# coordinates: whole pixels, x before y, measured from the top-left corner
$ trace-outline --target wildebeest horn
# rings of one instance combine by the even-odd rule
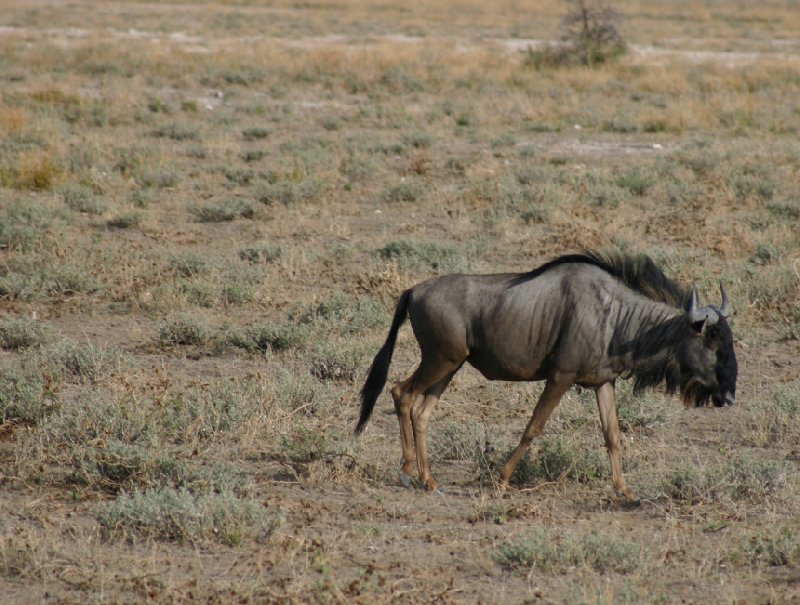
[[[703,322],[707,322],[708,325],[712,325],[718,322],[720,316],[710,307],[704,307],[698,308],[697,297],[697,288],[693,284],[691,295],[690,305],[688,311],[689,318],[692,323]]]
[[[727,292],[721,280],[720,283],[720,288],[722,299],[722,305],[720,309],[720,313],[723,318],[729,317],[731,312],[731,305],[729,297]]]

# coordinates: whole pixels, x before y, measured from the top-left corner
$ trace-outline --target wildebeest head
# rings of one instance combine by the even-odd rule
[[[705,406],[709,400],[717,407],[734,404],[738,369],[733,343],[732,333],[727,321],[731,308],[730,302],[724,287],[720,284],[722,299],[721,307],[713,306],[699,307],[697,303],[697,291],[693,288],[686,315],[691,325],[691,336],[685,342],[678,359],[680,370],[680,391],[686,405]]]

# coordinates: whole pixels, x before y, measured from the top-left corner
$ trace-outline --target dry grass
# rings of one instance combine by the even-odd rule
[[[0,531],[0,579],[12,601],[114,602],[497,602],[790,602],[797,597],[798,541],[789,529],[798,514],[797,445],[800,219],[796,99],[800,93],[796,11],[784,3],[616,3],[629,52],[596,67],[535,68],[527,50],[556,37],[566,5],[555,0],[522,7],[515,2],[343,3],[198,2],[0,3],[0,81],[0,410],[4,524]],[[459,373],[435,412],[429,439],[443,495],[403,487],[397,475],[397,428],[387,396],[361,439],[352,438],[360,379],[383,338],[397,294],[418,281],[444,272],[525,270],[562,251],[609,245],[649,253],[679,281],[699,283],[702,299],[717,302],[717,279],[724,278],[735,303],[740,405],[730,410],[687,410],[655,393],[639,399],[619,388],[626,474],[643,499],[639,509],[625,510],[612,496],[593,395],[570,391],[506,499],[494,497],[495,467],[518,438],[541,386],[488,383],[469,368]],[[417,362],[413,335],[402,330],[390,379],[401,379]]]

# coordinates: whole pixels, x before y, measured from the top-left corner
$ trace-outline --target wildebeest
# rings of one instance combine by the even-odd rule
[[[738,368],[728,321],[731,305],[724,287],[720,282],[722,306],[698,306],[696,287],[688,291],[673,283],[646,255],[631,256],[616,252],[587,252],[559,257],[525,274],[447,275],[425,281],[401,293],[387,339],[375,357],[361,392],[361,409],[356,434],[362,431],[386,382],[399,329],[408,315],[422,354],[418,369],[391,390],[400,426],[402,453],[402,473],[409,476],[416,463],[421,483],[428,489],[438,488],[431,473],[427,453],[427,425],[434,406],[456,372],[467,361],[489,380],[547,381],[520,442],[500,471],[500,489],[506,489],[515,467],[572,384],[595,390],[615,490],[630,500],[636,497],[623,478],[619,448],[619,429],[615,403],[615,380],[633,378],[635,392],[664,383],[667,394],[679,391],[686,405],[704,406],[710,400],[716,407],[734,404]]]

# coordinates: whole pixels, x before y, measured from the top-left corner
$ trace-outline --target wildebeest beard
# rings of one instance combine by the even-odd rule
[[[689,375],[685,381],[682,380],[681,389],[681,397],[686,407],[702,407],[708,404],[711,399],[716,407],[723,407],[724,401],[719,397],[714,397],[715,393],[714,389],[701,383],[696,377]]]

